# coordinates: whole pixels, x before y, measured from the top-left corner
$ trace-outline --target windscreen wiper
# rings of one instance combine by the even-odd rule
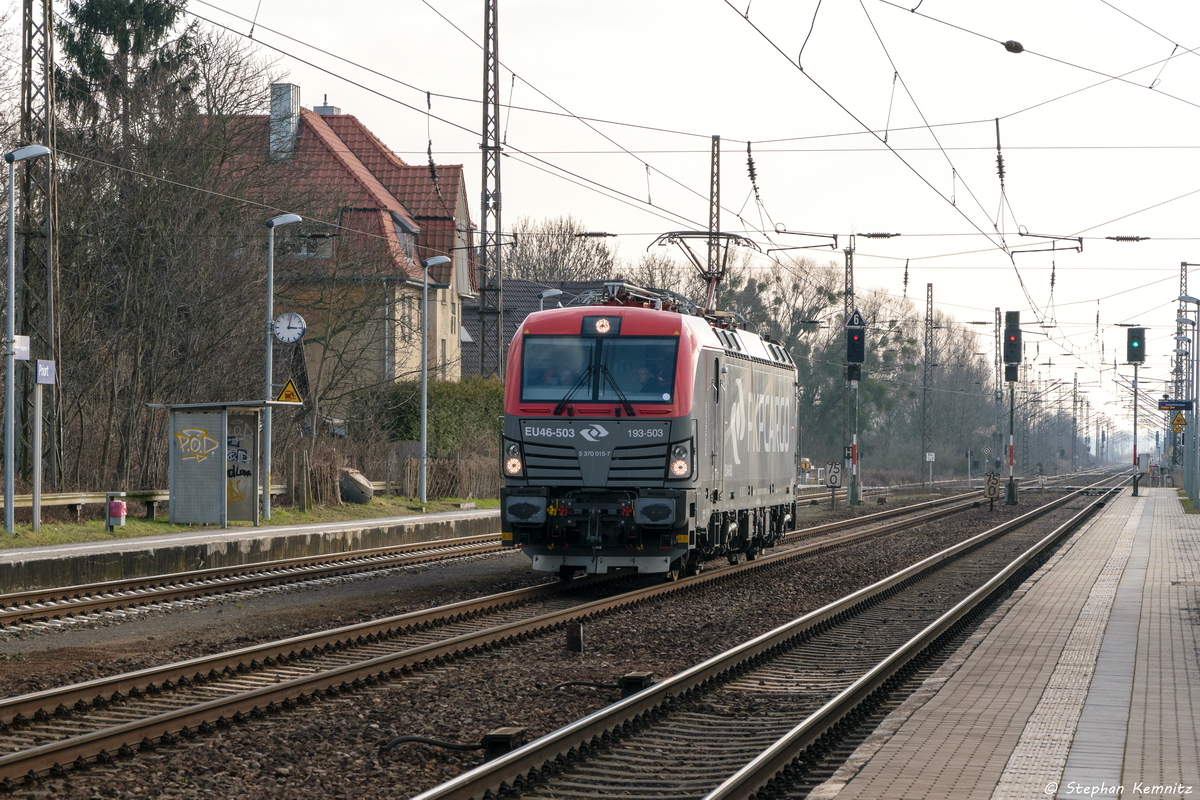
[[[634,410],[609,370],[605,364],[601,365],[602,374],[612,387],[616,393],[627,415],[631,417],[636,416]]]
[[[553,411],[553,415],[557,416],[561,414],[573,395],[579,390],[590,377],[593,370],[593,366],[589,366],[577,380],[567,393],[557,405]]]

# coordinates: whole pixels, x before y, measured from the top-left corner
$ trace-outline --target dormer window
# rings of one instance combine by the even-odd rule
[[[420,230],[411,226],[405,218],[394,212],[390,213],[395,234],[407,259],[412,262],[416,262],[416,235]]]

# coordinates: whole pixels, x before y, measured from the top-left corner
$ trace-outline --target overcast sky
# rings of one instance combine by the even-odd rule
[[[1019,310],[1034,374],[1070,382],[1076,373],[1094,408],[1120,419],[1111,364],[1124,360],[1125,323],[1149,327],[1145,380],[1169,377],[1182,262],[1200,262],[1200,143],[1200,44],[1200,4],[1159,0],[990,0],[984,2],[845,0],[499,0],[502,115],[508,156],[503,162],[503,220],[573,215],[593,230],[612,232],[621,257],[635,260],[659,232],[707,228],[710,137],[721,136],[722,229],[750,236],[764,249],[822,242],[776,230],[838,234],[838,249],[810,250],[812,257],[841,264],[850,234],[901,233],[888,240],[856,238],[855,286],[914,298],[921,309],[931,282],[935,305],[961,321],[993,321],[994,309]],[[410,163],[424,163],[430,141],[437,162],[465,164],[473,218],[479,218],[483,1],[475,0],[189,0],[189,10],[272,48],[308,108],[325,101],[357,117]],[[757,172],[758,201],[746,171],[749,141]],[[1004,190],[997,172],[997,134],[1005,163]],[[1143,390],[1161,394],[1161,383],[1142,381]],[[1141,242],[1111,241],[1112,236],[1151,237]],[[1024,52],[1010,53],[1005,41],[1019,42]],[[1200,272],[1188,292],[1200,297]],[[991,327],[981,349],[992,353]]]

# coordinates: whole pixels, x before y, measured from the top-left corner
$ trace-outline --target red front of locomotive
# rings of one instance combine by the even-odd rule
[[[500,494],[504,543],[523,547],[538,570],[568,574],[578,571],[601,574],[615,568],[633,568],[641,572],[670,573],[687,559],[695,506],[697,424],[691,413],[695,392],[699,344],[696,326],[708,327],[702,320],[670,311],[623,305],[596,305],[531,313],[518,332],[509,351],[500,467],[506,483]]]

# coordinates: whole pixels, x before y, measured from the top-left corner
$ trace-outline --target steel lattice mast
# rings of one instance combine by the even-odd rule
[[[723,274],[723,266],[721,257],[720,222],[720,173],[719,169],[720,147],[720,135],[713,135],[711,139],[710,172],[710,195],[706,281],[707,289],[705,308],[710,311],[716,310],[716,290]]]
[[[22,171],[20,212],[17,231],[21,239],[17,254],[17,294],[16,331],[30,335],[30,358],[59,361],[55,298],[58,281],[55,241],[56,205],[54,182],[56,160],[53,91],[53,12],[51,0],[23,0],[20,146],[38,144],[50,148],[49,156],[30,161]],[[61,449],[57,419],[59,393],[56,384],[45,409],[51,486],[60,484]],[[26,473],[30,465],[28,442],[32,441],[32,410],[33,382],[30,372],[22,370],[19,377],[19,419],[24,441],[20,461]]]
[[[494,374],[504,380],[504,324],[501,255],[501,153],[498,39],[498,0],[485,0],[482,142],[482,182],[479,261],[480,265],[480,375],[489,375],[489,353],[494,359]],[[494,342],[488,342],[494,332]]]

